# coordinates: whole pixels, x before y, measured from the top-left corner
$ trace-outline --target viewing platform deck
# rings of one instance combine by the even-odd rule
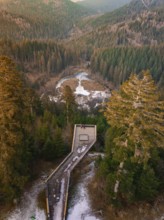
[[[96,141],[97,134],[97,130],[96,125],[75,125],[74,128],[74,132],[72,144],[72,150],[71,152],[51,174],[46,181],[46,198],[47,212],[47,216],[48,220],[65,220],[66,216],[67,206],[68,193],[70,177],[71,172],[74,168],[82,159],[87,153],[89,151]]]

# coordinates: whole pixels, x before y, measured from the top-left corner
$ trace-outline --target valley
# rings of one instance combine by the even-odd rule
[[[93,147],[94,153],[89,153],[73,172],[71,178],[66,220],[88,219],[99,220],[122,220],[126,219],[145,220],[162,220],[164,211],[164,120],[164,0],[85,0],[81,1],[61,0],[0,0],[0,220],[27,220],[31,219],[46,220],[45,186],[44,181],[53,170],[71,151],[74,124],[85,125],[97,125],[97,140]],[[59,208],[62,201],[56,203]],[[52,186],[56,181],[54,176]]]

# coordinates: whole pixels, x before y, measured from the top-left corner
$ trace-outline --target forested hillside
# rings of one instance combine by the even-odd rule
[[[115,10],[115,9],[120,7],[130,2],[130,0],[116,0],[118,1],[112,0],[86,0],[78,2],[79,5],[85,6],[85,7],[96,11],[97,12],[107,12]]]
[[[130,3],[114,11],[109,13],[105,13],[105,14],[98,18],[93,20],[92,23],[93,26],[100,26],[109,24],[113,24],[117,22],[121,22],[126,21],[130,18],[134,16],[135,16],[143,11],[151,11],[151,10],[159,8],[159,7],[162,8],[164,4],[162,0],[151,1],[133,0]],[[146,4],[142,3],[145,2]]]
[[[149,69],[153,77],[160,87],[164,86],[163,72],[164,66],[163,67],[164,59],[163,61],[164,54],[163,45],[164,33],[163,18],[164,12],[164,8],[154,9],[150,11],[145,10],[135,15],[126,21],[121,22],[117,22],[114,24],[105,25],[95,29],[89,33],[87,33],[83,36],[79,38],[70,43],[74,46],[76,51],[79,51],[79,54],[86,59],[91,60],[91,67],[93,72],[99,73],[106,79],[113,82],[117,86],[123,82],[129,77],[132,72],[140,73],[144,69]]]
[[[43,39],[43,38],[47,39],[57,37],[65,37],[77,21],[82,17],[89,14],[88,10],[68,0],[56,0],[52,1],[50,0],[46,1],[42,0],[35,0],[31,1],[21,0],[16,1],[8,0],[6,1],[0,0],[0,37],[4,37],[11,38],[15,40],[26,38],[34,38]]]
[[[164,183],[163,176],[164,165],[163,156],[163,96],[158,93],[158,89],[164,92],[164,9],[163,0],[152,1],[148,0],[142,1],[136,0],[110,13],[92,15],[93,11],[81,5],[89,4],[88,0],[83,3],[74,3],[68,0],[0,0],[0,204],[9,203],[20,196],[27,183],[36,177],[35,166],[41,161],[56,161],[70,151],[74,124],[97,124],[97,141],[96,148],[105,151],[105,158],[98,161],[96,180],[99,184],[100,194],[109,202],[117,206],[143,200],[151,201],[162,191]],[[92,112],[80,110],[75,102],[75,97],[71,88],[67,85],[63,90],[61,96],[63,102],[53,102],[48,95],[54,92],[55,86],[62,74],[66,77],[74,70],[81,72],[81,68],[90,73],[93,78],[101,81],[104,87],[115,89],[104,111],[104,115],[95,108]],[[108,4],[104,9],[102,1],[97,0],[97,4],[102,4],[100,10],[111,10],[116,6],[116,1],[111,1],[112,5]],[[51,91],[44,85],[52,79]],[[37,79],[29,83],[29,75]],[[118,4],[123,4],[130,0],[120,0]],[[78,87],[82,88],[81,80]],[[105,4],[110,1],[104,0]],[[78,82],[71,80],[74,84]],[[79,98],[83,97],[80,93]]]
[[[30,72],[28,71],[34,72],[43,73],[48,76],[51,76],[58,73],[67,66],[70,65],[74,64],[78,61],[78,57],[76,52],[66,47],[65,47],[61,44],[54,41],[47,41],[29,40],[25,40],[17,42],[15,42],[8,40],[0,40],[0,55],[6,55],[12,57],[19,65],[20,69],[25,72]]]
[[[130,45],[134,46],[151,45],[156,45],[163,42],[164,36],[164,26],[163,22],[164,18],[164,5],[158,8],[154,8],[150,11],[146,10],[142,10],[137,13],[133,7],[134,14],[130,14],[132,9],[124,8],[120,9],[110,13],[100,17],[92,20],[91,21],[85,20],[85,22],[80,24],[82,28],[86,28],[92,30],[77,40],[82,44],[83,42],[88,46],[90,45],[96,47],[109,47],[115,45]],[[122,15],[126,17],[124,19]]]
[[[3,30],[0,33],[5,36],[7,31],[11,32],[12,36],[6,35],[13,40],[0,40],[0,54],[10,56],[18,63],[21,70],[25,72],[34,72],[43,73],[46,77],[50,77],[60,72],[69,65],[77,64],[81,61],[91,60],[91,67],[93,72],[98,72],[106,79],[112,81],[115,85],[119,85],[128,78],[131,72],[139,73],[143,69],[149,69],[159,86],[163,86],[163,50],[164,28],[163,23],[164,7],[156,7],[162,4],[160,0],[156,1],[156,3],[148,4],[151,10],[146,9],[142,2],[133,0],[130,4],[123,7],[111,13],[103,15],[99,18],[93,19],[87,25],[88,17],[76,25],[83,29],[84,25],[90,27],[87,31],[82,34],[82,37],[75,36],[73,41],[71,37],[68,41],[58,43],[53,40],[38,40],[38,38],[47,38],[60,35],[58,29],[63,33],[67,33],[70,26],[66,23],[72,21],[71,26],[75,22],[82,16],[88,13],[85,9],[67,0],[51,2],[52,1],[44,2],[41,0],[36,0],[32,2],[17,1],[12,2],[10,0],[1,2],[3,12],[0,16],[3,16],[3,13],[12,13],[16,16],[21,16],[21,19],[28,18],[28,23],[32,18],[34,26],[23,22],[15,17],[14,26],[12,26],[11,17],[7,15],[8,22],[12,27],[7,26],[5,22],[1,22]],[[23,40],[16,43],[12,41],[22,37],[37,38],[36,40]],[[21,34],[17,29],[20,24]],[[121,17],[125,15],[125,20]],[[76,13],[72,13],[75,9]],[[69,19],[65,19],[68,15]],[[143,64],[143,56],[145,58]],[[42,83],[40,81],[37,86]],[[58,22],[58,28],[56,25]]]
[[[102,49],[95,51],[91,58],[91,67],[94,73],[95,72],[100,72],[104,78],[109,80],[110,81],[114,82],[115,85],[118,86],[128,79],[131,74],[132,73],[136,73],[138,74],[142,72],[142,70],[146,70],[149,69],[154,79],[158,84],[160,87],[164,87],[164,77],[163,73],[164,65],[164,47],[162,46],[150,47],[146,46],[141,48],[133,47],[115,47],[108,49]]]

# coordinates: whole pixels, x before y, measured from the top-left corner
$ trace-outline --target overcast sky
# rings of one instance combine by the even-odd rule
[[[82,1],[84,0],[70,0],[74,2]]]

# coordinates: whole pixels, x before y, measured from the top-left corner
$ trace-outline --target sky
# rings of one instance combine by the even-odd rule
[[[83,0],[72,0],[70,1],[76,2],[81,1],[85,1]]]

